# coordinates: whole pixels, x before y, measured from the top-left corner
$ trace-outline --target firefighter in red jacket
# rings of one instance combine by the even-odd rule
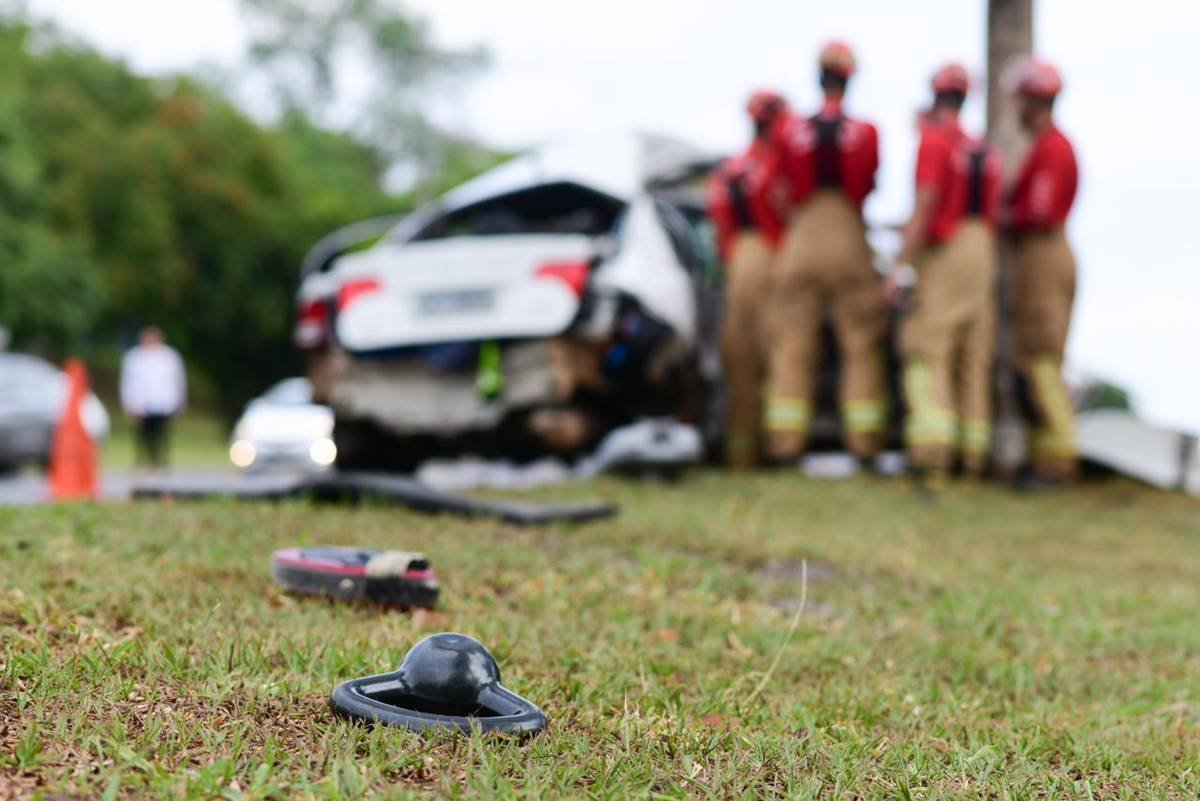
[[[999,300],[996,294],[998,263],[997,231],[1002,201],[1003,165],[1000,153],[983,140],[969,137],[963,140],[960,155],[965,157],[967,173],[962,226],[963,234],[970,243],[978,272],[973,273],[976,290],[986,294],[986,302],[979,309],[979,316],[969,324],[963,333],[956,361],[956,375],[958,423],[958,453],[964,474],[977,478],[987,470],[992,449],[992,406],[996,341],[996,322]]]
[[[820,80],[824,95],[823,108],[811,118],[789,117],[780,132],[784,171],[792,188],[792,210],[772,282],[769,326],[771,330],[770,389],[766,412],[769,452],[775,460],[793,459],[805,449],[812,420],[824,322],[832,318],[841,360],[841,408],[847,447],[862,460],[869,461],[881,450],[887,417],[884,345],[888,317],[867,241],[861,205],[874,188],[878,159],[878,133],[874,125],[846,116],[841,103],[855,67],[855,57],[848,46],[836,41],[825,46],[819,56]]]
[[[1033,136],[1033,142],[1016,182],[1005,199],[1004,222],[1013,246],[1012,281],[1015,344],[1014,359],[1019,403],[1031,423],[1029,484],[1041,486],[1072,479],[1077,470],[1073,406],[1061,372],[1076,285],[1076,263],[1065,233],[1065,225],[1076,195],[1079,169],[1071,143],[1055,125],[1053,115],[1055,101],[1062,88],[1062,77],[1050,63],[1030,58],[1016,66],[1009,81],[1018,96],[1022,127]]]
[[[767,298],[769,275],[782,232],[789,196],[780,171],[778,150],[773,136],[787,114],[786,102],[778,93],[764,90],[753,93],[746,108],[754,126],[754,137],[746,152],[725,162],[710,182],[710,216],[716,228],[720,256],[726,267],[726,290],[722,348],[728,396],[726,432],[727,459],[734,468],[750,468],[757,463],[761,447],[762,394],[766,375],[765,331],[762,308]]]
[[[998,155],[962,130],[958,116],[969,90],[969,75],[960,64],[947,64],[932,78],[933,107],[922,119],[916,171],[916,199],[913,215],[904,229],[902,245],[887,283],[888,296],[900,306],[901,287],[915,282],[915,291],[901,325],[899,346],[904,362],[904,393],[907,405],[906,440],[913,473],[931,488],[937,486],[959,456],[965,473],[978,475],[985,469],[990,445],[990,402],[995,325],[996,243],[994,225],[999,203],[1001,172]]]

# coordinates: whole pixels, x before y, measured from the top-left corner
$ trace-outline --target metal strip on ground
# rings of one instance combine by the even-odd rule
[[[216,497],[230,497],[245,500],[278,500],[307,497],[326,502],[355,501],[370,497],[389,501],[416,511],[434,514],[452,514],[469,517],[489,517],[517,525],[544,525],[561,522],[577,523],[609,518],[617,515],[618,507],[608,503],[562,505],[473,498],[435,489],[406,477],[361,473],[345,473],[308,477],[250,477],[210,478],[167,477],[144,480],[133,485],[131,496],[135,499],[152,499],[169,497],[184,500],[197,500]]]

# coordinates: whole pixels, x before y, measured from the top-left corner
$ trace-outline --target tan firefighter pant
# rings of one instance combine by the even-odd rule
[[[910,462],[917,467],[941,471],[950,468],[956,454],[960,454],[965,472],[977,475],[986,467],[991,438],[991,402],[992,368],[996,322],[995,282],[996,278],[996,237],[988,224],[976,217],[965,220],[948,242],[926,249],[917,259],[918,280],[912,309],[901,323],[900,348],[904,363],[904,390],[908,411],[905,432]]]
[[[727,267],[725,310],[722,334],[722,351],[728,396],[726,429],[728,462],[735,468],[754,467],[760,454],[764,382],[766,378],[766,369],[764,307],[769,291],[768,282],[774,253],[764,236],[755,232],[745,232],[735,238]]]
[[[1021,405],[1031,424],[1029,450],[1032,467],[1040,474],[1057,478],[1071,478],[1077,469],[1073,406],[1062,375],[1062,365],[1069,328],[1076,285],[1076,263],[1063,229],[1059,227],[1047,231],[1018,234],[1014,239],[1013,256],[1014,363]]]
[[[840,190],[819,190],[793,214],[771,278],[768,317],[770,387],[766,410],[769,455],[777,459],[795,458],[805,449],[812,419],[821,349],[821,328],[826,319],[832,318],[841,358],[841,408],[848,449],[860,457],[871,457],[882,448],[887,418],[884,343],[889,316],[874,268],[861,214]]]

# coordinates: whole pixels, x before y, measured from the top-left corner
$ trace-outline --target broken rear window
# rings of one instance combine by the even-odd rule
[[[578,184],[564,182],[542,185],[495,197],[465,207],[436,218],[414,237],[414,242],[454,237],[537,233],[602,235],[611,231],[624,207],[624,203],[606,194]]]

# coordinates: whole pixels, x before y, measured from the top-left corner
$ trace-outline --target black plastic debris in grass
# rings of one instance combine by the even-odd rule
[[[542,525],[562,522],[571,523],[610,518],[618,512],[616,505],[605,503],[562,505],[472,498],[438,490],[411,479],[399,476],[362,473],[334,473],[320,476],[206,477],[165,477],[146,480],[134,486],[131,494],[134,499],[174,498],[180,500],[198,500],[217,497],[230,497],[246,500],[282,500],[292,498],[309,498],[323,502],[354,502],[366,499],[394,503],[416,511],[434,514],[453,514],[470,517],[489,517],[517,525]]]

